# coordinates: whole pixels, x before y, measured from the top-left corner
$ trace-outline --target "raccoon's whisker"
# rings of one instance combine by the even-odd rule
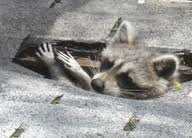
[[[146,95],[145,94],[137,93],[131,92],[133,93],[130,92],[128,93],[121,93],[121,97],[128,98],[141,99],[145,99],[146,97]]]
[[[148,90],[142,89],[121,89],[123,88],[119,89],[123,92],[144,92]]]
[[[126,91],[146,91],[146,90],[134,89],[129,89]]]
[[[134,98],[138,97],[142,97],[143,93],[138,93],[138,90],[137,92],[135,91],[122,91],[122,89],[120,93],[119,93],[119,89],[113,89],[113,91],[116,91],[121,95],[118,96],[125,97],[136,97]],[[109,90],[105,92],[107,93],[112,93],[109,91]]]
[[[116,92],[120,94],[122,95],[120,96],[127,96],[125,97],[130,96],[135,96],[133,97],[138,96],[143,96],[141,95],[145,93],[142,93],[148,90],[136,89],[126,89],[120,88],[122,89],[116,88],[111,89],[113,90],[108,90],[104,91],[107,93],[111,93],[111,91]]]
[[[138,93],[130,92],[124,92],[120,94],[124,96],[136,95]]]

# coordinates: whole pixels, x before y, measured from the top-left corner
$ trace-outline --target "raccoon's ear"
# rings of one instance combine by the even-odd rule
[[[153,59],[152,58],[152,62],[154,69],[158,75],[159,76],[167,79],[174,75],[177,75],[177,73],[179,65],[179,61],[177,57],[173,55],[164,55],[157,57]]]
[[[130,22],[126,21],[123,21],[120,26],[114,37],[112,41],[115,43],[127,43],[131,45],[135,43],[136,36],[136,32],[134,27],[132,26]]]

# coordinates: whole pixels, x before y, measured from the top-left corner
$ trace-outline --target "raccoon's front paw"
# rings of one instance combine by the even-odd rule
[[[52,47],[53,46],[49,43],[43,43],[43,46],[39,46],[38,51],[37,50],[36,54],[45,64],[50,65],[54,64],[55,63],[55,59]]]
[[[63,64],[64,68],[68,70],[71,75],[77,79],[77,81],[82,88],[86,90],[90,90],[91,88],[90,83],[91,79],[89,75],[83,70],[79,64],[73,57],[70,53],[66,51],[65,53],[61,52],[62,51],[57,51],[56,54],[56,59],[60,60]]]
[[[57,51],[56,55],[57,54],[56,58],[60,60],[63,64],[65,68],[72,72],[76,74],[77,73],[79,73],[83,71],[83,70],[79,64],[70,53],[66,51],[66,54],[60,51]]]

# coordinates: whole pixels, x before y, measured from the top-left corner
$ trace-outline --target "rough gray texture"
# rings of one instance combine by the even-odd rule
[[[1,113],[0,118],[0,137],[9,137],[21,123],[24,123],[26,127],[26,132],[21,136],[26,137],[74,137],[122,137],[126,137],[127,133],[123,128],[133,114],[137,115],[140,120],[135,130],[128,135],[136,137],[140,136],[149,137],[149,136],[170,137],[179,136],[177,137],[192,136],[191,129],[192,125],[191,121],[192,121],[191,117],[192,113],[191,108],[191,98],[186,96],[191,90],[191,84],[189,83],[184,84],[184,89],[181,91],[176,91],[170,92],[162,97],[157,99],[140,101],[123,99],[84,91],[67,85],[62,85],[52,80],[47,80],[34,73],[30,75],[24,70],[13,64],[0,68],[1,83],[0,98],[1,103],[0,106]],[[60,104],[58,105],[51,105],[50,103],[56,96],[64,94]]]
[[[103,40],[107,35],[116,19],[121,16],[125,19],[129,19],[136,27],[139,33],[140,43],[149,46],[180,48],[190,48],[192,41],[192,29],[191,4],[160,3],[152,0],[148,3],[143,5],[139,5],[136,0],[97,0],[92,1],[88,0],[63,0],[61,4],[57,4],[55,8],[47,9],[53,1],[49,0],[38,1],[40,0],[0,0],[0,64],[0,112],[0,137],[8,137],[24,122],[26,130],[21,137],[36,137],[40,138],[51,137],[127,137],[128,134],[131,137],[187,137],[192,136],[192,99],[187,96],[191,91],[192,86],[190,82],[184,84],[184,89],[177,91],[171,91],[160,98],[148,100],[134,100],[118,98],[84,91],[66,84],[63,85],[53,80],[45,80],[42,76],[17,65],[10,63],[20,45],[22,39],[30,33],[47,37],[62,39],[69,39],[78,38],[86,40],[94,39],[95,40]],[[140,120],[135,130],[129,134],[122,129],[134,113]],[[64,95],[59,105],[51,105],[50,103],[56,96],[64,94]]]
[[[191,98],[187,96],[190,91],[191,93],[191,84],[189,83],[184,84],[184,89],[179,91],[172,91],[160,98],[149,100],[131,100],[102,95],[81,90],[75,87],[64,85],[52,80],[46,80],[37,74],[28,72],[25,70],[14,64],[10,64],[7,66],[0,68],[0,88],[1,86],[0,93],[0,137],[7,137],[11,135],[17,127],[19,127],[22,123],[25,125],[26,129],[22,136],[28,138],[36,137],[40,138],[49,137],[127,137],[128,133],[122,130],[131,116],[135,114],[140,120],[135,130],[129,134],[129,136],[138,137],[177,137],[192,136],[191,127],[192,129],[191,117],[192,113],[191,108]],[[58,105],[49,104],[53,99],[62,94],[64,94],[60,104]]]

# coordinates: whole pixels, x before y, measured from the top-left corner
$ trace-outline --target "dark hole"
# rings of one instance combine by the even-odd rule
[[[36,52],[38,47],[43,43],[41,42],[48,42],[52,44],[53,48],[61,51],[64,52],[66,48],[76,59],[85,71],[91,76],[93,76],[92,71],[91,71],[93,68],[96,69],[100,66],[98,61],[100,60],[100,54],[102,50],[105,46],[105,42],[92,42],[87,41],[87,42],[82,41],[78,41],[62,40],[64,41],[59,40],[55,40],[49,41],[42,38],[39,38],[28,36],[23,41],[16,55],[12,61],[16,63],[32,70],[45,76],[49,78],[49,74],[48,69],[44,63],[35,55],[35,51]]]

